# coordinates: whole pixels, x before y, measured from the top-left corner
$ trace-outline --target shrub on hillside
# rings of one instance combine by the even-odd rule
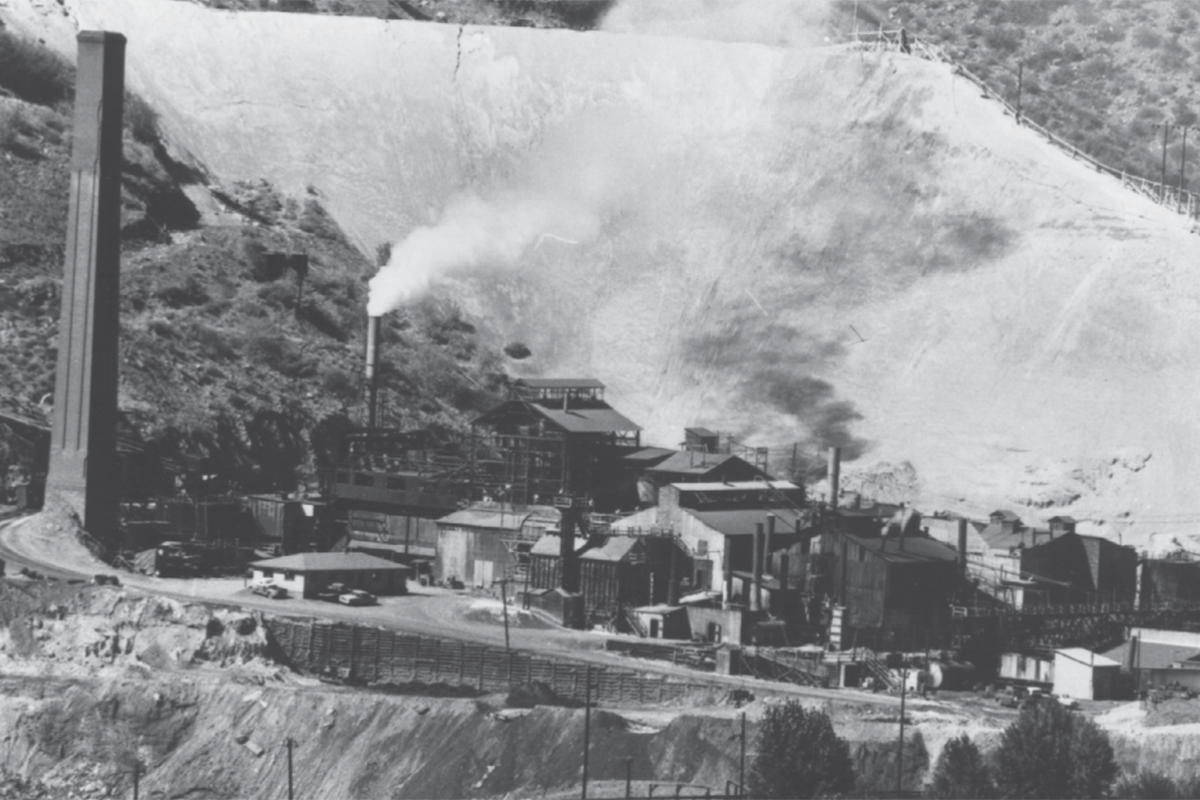
[[[321,388],[324,393],[344,402],[351,403],[358,399],[358,384],[356,378],[343,370],[335,367],[326,369],[321,377]]]
[[[298,307],[296,313],[298,319],[311,325],[322,333],[341,342],[347,341],[349,337],[340,322],[338,313],[322,300],[317,298],[307,297]]]
[[[935,766],[927,795],[934,798],[995,798],[995,786],[989,769],[980,751],[967,735],[949,740],[944,747]]]
[[[310,359],[306,358],[298,348],[281,335],[273,333],[260,333],[249,338],[245,348],[246,355],[251,361],[270,368],[283,375],[294,378],[311,377],[316,373],[316,366]]]
[[[848,743],[835,734],[829,716],[820,710],[808,710],[800,701],[790,700],[782,704],[769,707],[761,722],[756,742],[757,752],[747,778],[749,796],[757,798],[809,798],[847,794],[854,789],[855,781]]]
[[[1141,770],[1133,775],[1123,775],[1114,785],[1109,796],[1117,800],[1190,800],[1200,797],[1200,777],[1191,776],[1176,781],[1164,774],[1149,770]]]
[[[264,306],[279,309],[290,309],[295,307],[297,291],[295,287],[287,282],[277,281],[260,286],[255,294]]]
[[[43,45],[27,40],[7,31],[0,30],[0,86],[27,101],[44,105],[53,105],[73,96],[74,78],[74,68],[65,60]]]
[[[158,114],[141,96],[128,91],[125,96],[124,115],[124,122],[135,140],[147,145],[152,145],[159,140]]]
[[[995,756],[995,773],[997,786],[1002,797],[1021,798],[1094,798],[1104,796],[1118,773],[1113,751],[1107,736],[1092,720],[1069,710],[1055,702],[1045,702],[1026,707],[1015,722],[1005,729]]]

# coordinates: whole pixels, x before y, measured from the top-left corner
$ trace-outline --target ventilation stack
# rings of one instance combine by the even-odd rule
[[[832,509],[837,509],[839,500],[840,482],[840,463],[841,447],[831,447],[829,451],[828,458],[829,498],[829,507]]]
[[[375,428],[377,424],[378,376],[378,366],[381,322],[382,316],[368,316],[367,321],[365,360],[365,374],[367,394],[367,428]]]
[[[968,522],[966,518],[961,518],[957,521],[958,527],[958,570],[960,577],[965,578],[967,573],[967,530]]]
[[[753,543],[752,582],[750,604],[750,611],[762,611],[762,594],[761,590],[763,575],[764,542],[765,536],[763,523],[756,523]]]

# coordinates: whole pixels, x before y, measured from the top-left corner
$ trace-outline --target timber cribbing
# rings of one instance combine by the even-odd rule
[[[410,684],[443,685],[481,692],[506,692],[521,685],[540,681],[561,697],[581,701],[586,698],[588,667],[583,663],[455,640],[407,634],[370,626],[268,617],[265,625],[292,666],[308,673],[331,676],[352,684],[406,685]],[[591,666],[593,701],[608,704],[642,703],[717,702],[734,688],[723,684],[681,681],[668,676],[651,675],[620,667]]]

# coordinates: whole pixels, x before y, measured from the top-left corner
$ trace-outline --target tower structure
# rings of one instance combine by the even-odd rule
[[[125,37],[111,32],[86,31],[79,33],[69,210],[62,292],[52,430],[47,488],[61,496],[77,510],[89,534],[110,543],[117,530],[119,492],[116,440],[118,372],[121,181]]]

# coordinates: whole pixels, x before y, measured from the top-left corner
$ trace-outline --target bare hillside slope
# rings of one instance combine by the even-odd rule
[[[132,81],[161,111],[169,138],[221,180],[263,177],[293,193],[313,184],[338,222],[366,252],[440,222],[488,241],[457,255],[436,285],[506,338],[527,342],[535,355],[522,364],[542,375],[591,374],[610,385],[610,399],[660,443],[672,443],[688,423],[732,430],[751,443],[841,444],[863,463],[908,460],[919,477],[904,492],[927,507],[987,508],[1029,500],[1045,513],[1063,508],[1131,541],[1154,540],[1162,548],[1200,514],[1191,490],[1200,476],[1200,429],[1192,403],[1200,386],[1200,278],[1192,267],[1200,242],[1182,219],[1131,194],[1040,141],[945,68],[910,57],[827,48],[802,51],[681,39],[223,12],[161,0],[74,0],[65,6],[83,25],[127,34]],[[13,0],[9,14],[37,21],[33,0]]]

